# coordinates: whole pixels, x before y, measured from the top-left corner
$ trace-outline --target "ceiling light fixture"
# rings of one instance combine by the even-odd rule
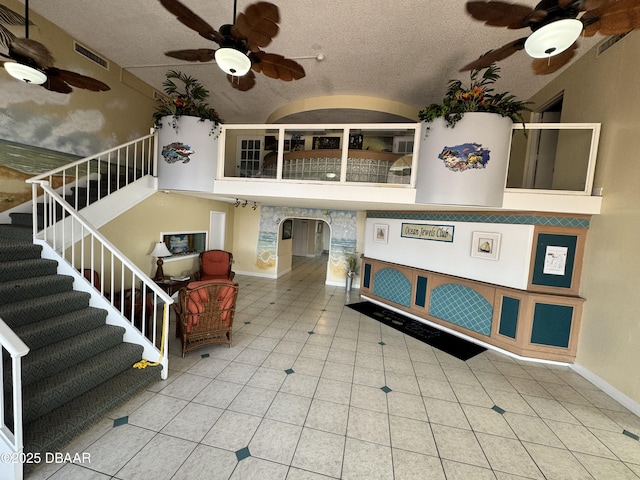
[[[524,48],[528,55],[534,58],[545,58],[560,54],[574,44],[580,35],[583,29],[583,23],[576,19],[564,19],[555,21],[543,26],[532,33],[525,42]]]
[[[229,47],[223,47],[215,51],[214,56],[217,64],[225,73],[235,76],[243,76],[247,74],[251,67],[251,61],[247,56],[237,49]]]
[[[48,77],[41,71],[27,65],[16,62],[6,62],[4,65],[5,70],[13,77],[23,82],[38,85],[45,83]]]

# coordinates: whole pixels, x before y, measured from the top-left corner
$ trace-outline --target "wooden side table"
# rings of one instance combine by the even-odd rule
[[[172,280],[169,276],[165,276],[162,280],[154,280],[157,285],[165,291],[168,295],[172,296],[176,291],[190,283],[193,280],[190,278],[186,280]]]

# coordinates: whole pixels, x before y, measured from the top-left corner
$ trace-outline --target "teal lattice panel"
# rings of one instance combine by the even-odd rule
[[[397,270],[390,268],[386,268],[377,272],[374,277],[373,294],[377,296],[391,301],[398,304],[408,307],[410,306],[412,288],[411,283],[406,276]]]
[[[436,317],[485,335],[490,335],[493,312],[492,305],[481,295],[470,288],[462,285],[454,284],[445,284],[434,289],[431,294],[431,300],[429,308],[429,314]]]

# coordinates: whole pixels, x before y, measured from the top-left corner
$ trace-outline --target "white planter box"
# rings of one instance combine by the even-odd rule
[[[429,124],[423,123],[416,181],[416,203],[501,207],[505,187],[511,141],[512,119],[491,113],[471,112],[464,115],[454,128],[446,127],[445,119],[439,118]]]

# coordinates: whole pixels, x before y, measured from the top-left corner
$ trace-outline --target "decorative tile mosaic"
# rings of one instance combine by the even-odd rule
[[[367,218],[390,219],[433,221],[450,221],[480,223],[515,224],[554,226],[581,228],[588,228],[590,223],[588,218],[579,218],[548,215],[549,216],[526,215],[522,215],[503,213],[482,214],[472,213],[437,213],[405,212],[382,212],[376,211],[367,213]]]
[[[408,307],[410,306],[412,288],[411,283],[406,276],[397,270],[390,268],[386,268],[377,272],[374,277],[374,283],[373,294],[377,296],[391,301],[398,304]]]
[[[493,312],[491,304],[481,295],[469,287],[457,284],[444,284],[432,290],[429,314],[455,324],[485,335],[490,335]]]

